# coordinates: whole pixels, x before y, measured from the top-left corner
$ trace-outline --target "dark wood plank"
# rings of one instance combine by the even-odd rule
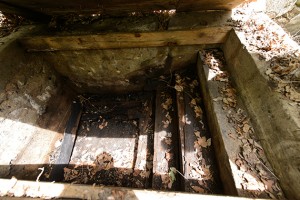
[[[63,178],[63,168],[67,166],[70,160],[75,142],[76,138],[77,130],[81,115],[81,105],[78,101],[74,102],[73,101],[71,115],[67,124],[64,135],[64,138],[62,142],[61,151],[59,157],[54,166],[51,172],[50,176],[50,180],[53,181],[61,181]]]
[[[152,170],[153,154],[153,118],[152,120],[153,114],[152,116],[153,108],[153,97],[151,93],[151,97],[149,94],[149,99],[145,102],[143,106],[144,108],[143,113],[141,113],[141,117],[139,119],[139,133],[138,144],[136,152],[137,152],[134,169],[134,172],[143,173],[147,174],[142,178],[135,176],[134,175],[133,187],[138,188],[148,188],[151,186],[150,179]]]
[[[201,103],[199,88],[198,84],[199,84],[197,77],[192,74],[183,74],[180,79],[176,79],[176,82],[183,86],[183,91],[177,91],[177,102],[179,126],[180,142],[181,152],[180,150],[181,158],[181,167],[184,177],[184,191],[189,192],[205,193],[216,194],[221,193],[221,185],[219,179],[219,175],[217,171],[217,165],[214,152],[211,143],[211,137],[206,125],[206,121],[204,116],[203,107]],[[198,142],[203,141],[203,146]]]
[[[178,174],[176,177],[176,181],[170,179],[169,173],[171,168],[173,167],[179,170],[178,162],[177,157],[178,153],[178,143],[177,122],[175,110],[175,105],[174,97],[172,93],[169,88],[159,88],[156,95],[156,104],[155,119],[154,146],[153,169],[153,173],[152,188],[154,189],[175,190],[179,188],[180,182],[180,178]]]
[[[9,4],[17,9],[22,8],[25,10],[23,13],[37,12],[42,13],[48,15],[61,15],[73,13],[82,14],[90,14],[99,13],[109,15],[125,15],[129,13],[136,12],[149,12],[157,10],[165,10],[178,9],[178,11],[203,10],[230,10],[236,6],[246,1],[247,0],[203,0],[199,1],[187,0],[163,0],[146,0],[142,1],[134,0],[128,0],[124,1],[120,0],[101,0],[103,1],[95,0],[72,0],[74,1],[66,0],[62,0],[58,2],[49,0],[30,0],[26,1],[18,0],[1,0],[0,3]],[[10,13],[15,13],[14,9],[10,9]]]
[[[229,27],[208,27],[192,30],[170,31],[153,32],[135,33],[114,33],[94,35],[66,36],[39,36],[22,38],[20,41],[24,48],[29,51],[48,51],[71,50],[103,49],[133,48],[138,47],[152,47],[167,46],[188,45],[211,44],[223,43],[226,40],[228,32],[232,29]]]

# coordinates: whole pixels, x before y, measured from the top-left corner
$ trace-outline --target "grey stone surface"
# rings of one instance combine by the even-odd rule
[[[300,14],[299,14],[293,18],[289,21],[290,22],[286,24],[285,27],[289,33],[293,36],[294,35],[300,35]]]
[[[140,90],[144,85],[146,79],[156,76],[166,70],[168,53],[168,47],[161,48],[139,48],[125,49],[103,50],[68,51],[63,51],[44,53],[39,54],[46,59],[60,74],[69,78],[81,91],[89,92],[124,92],[132,90]]]
[[[294,6],[297,0],[266,0],[266,12],[269,16],[273,18],[276,17],[280,16],[288,12],[293,9]]]
[[[189,29],[199,28],[203,27],[212,26],[224,26],[231,17],[231,12],[229,11],[202,11],[200,12],[179,13],[177,13],[171,17],[169,24],[168,30]]]

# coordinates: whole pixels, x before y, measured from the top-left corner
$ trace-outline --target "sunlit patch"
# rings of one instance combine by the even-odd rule
[[[264,1],[259,1],[255,2],[252,2],[236,8],[232,12],[232,18],[236,27],[237,32],[242,42],[245,46],[249,52],[257,53],[267,60],[271,60],[273,58],[286,55],[291,55],[295,53],[300,52],[300,46],[277,24],[268,17],[268,16],[261,12],[265,10],[266,2]]]
[[[39,150],[39,152],[33,152],[30,157],[26,155],[27,159],[23,159],[19,157],[20,149],[23,149],[22,155],[25,154],[24,151],[32,139],[33,137],[38,138],[38,137],[45,138],[45,135],[52,135],[54,136],[58,133],[38,127],[25,123],[15,120],[0,117],[1,125],[0,133],[1,141],[1,149],[3,149],[3,152],[1,152],[0,161],[0,165],[7,165],[13,159],[17,158],[22,160],[22,164],[40,164],[46,161],[38,155],[44,155],[50,152],[50,144]],[[9,149],[9,151],[5,151],[5,149]],[[40,143],[44,141],[41,139]]]

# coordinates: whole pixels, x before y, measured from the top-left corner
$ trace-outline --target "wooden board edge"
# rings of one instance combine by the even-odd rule
[[[110,187],[87,185],[79,185],[73,184],[41,182],[18,180],[15,178],[10,179],[0,179],[0,195],[1,199],[15,199],[12,197],[16,197],[47,198],[47,199],[54,198],[82,199],[111,199],[129,199],[127,200],[148,199],[150,200],[155,199],[178,200],[185,199],[194,200],[198,199],[209,200],[254,200],[254,198],[231,197],[229,196],[205,195],[199,194],[192,194],[180,192],[168,192],[164,191],[144,190],[125,188]]]
[[[223,26],[221,27],[209,27],[186,30],[164,31],[151,32],[131,33],[114,33],[82,35],[58,36],[40,36],[24,37],[19,40],[22,46],[29,52],[44,51],[60,51],[79,50],[102,49],[136,48],[151,47],[174,46],[199,45],[200,44],[218,44],[223,43],[226,41],[228,34],[233,27]]]

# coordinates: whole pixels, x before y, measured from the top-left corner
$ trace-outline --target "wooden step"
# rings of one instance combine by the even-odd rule
[[[179,169],[178,160],[178,140],[177,125],[176,110],[174,99],[174,92],[167,87],[159,87],[156,93],[155,125],[154,140],[154,146],[153,169],[153,175],[152,188],[162,190],[178,190],[179,188],[180,179],[178,175],[175,175],[176,172],[172,172],[172,168]],[[170,175],[171,172],[174,176]]]
[[[279,185],[277,178],[272,171],[272,169],[267,160],[262,147],[257,139],[249,116],[233,85],[230,81],[230,75],[226,70],[226,65],[222,51],[214,49],[201,52],[198,58],[197,68],[201,83],[201,87],[208,120],[208,124],[212,135],[212,141],[214,145],[219,166],[220,176],[224,185],[224,190],[225,194],[242,196],[246,197],[275,198],[282,198],[283,193]]]
[[[193,74],[189,76],[176,74],[176,79],[177,99],[178,117],[179,125],[180,145],[181,170],[184,176],[184,191],[191,192],[217,194],[222,193],[222,187],[220,183],[217,164],[214,153],[213,146],[211,142],[211,136],[208,129],[207,129],[205,116],[201,98],[198,78]]]

